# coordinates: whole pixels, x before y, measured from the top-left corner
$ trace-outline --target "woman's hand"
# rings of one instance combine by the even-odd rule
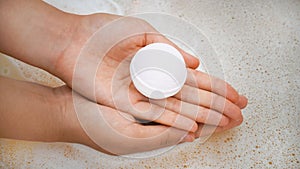
[[[197,59],[183,51],[156,31],[151,25],[141,19],[105,14],[97,14],[83,17],[82,17],[70,43],[61,56],[57,60],[55,74],[61,78],[72,88],[88,98],[98,103],[120,110],[140,119],[152,121],[185,130],[193,132],[197,129],[196,122],[205,124],[225,126],[233,122],[242,122],[242,115],[240,109],[246,106],[247,102],[246,98],[238,94],[230,85],[223,81],[212,77],[204,73],[199,72],[192,69],[197,67],[199,63]],[[188,68],[188,79],[182,90],[174,96],[163,100],[150,100],[139,93],[134,87],[130,78],[129,67],[130,61],[133,55],[141,48],[151,43],[161,42],[170,44],[177,48],[183,55]]]
[[[190,141],[194,141],[194,134],[173,128],[161,125],[145,126],[137,123],[132,116],[123,113],[116,110],[90,101],[75,93],[72,93],[72,90],[66,86],[55,88],[46,87],[28,82],[14,80],[6,78],[0,76],[1,85],[0,86],[0,99],[1,103],[0,110],[0,138],[6,138],[28,140],[35,141],[80,143],[104,152],[118,155],[146,151],[160,148],[177,144],[181,142]]]

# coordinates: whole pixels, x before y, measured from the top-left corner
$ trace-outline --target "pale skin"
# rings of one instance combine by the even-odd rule
[[[22,61],[45,70],[62,79],[68,85],[57,88],[52,88],[26,82],[22,82],[0,77],[1,106],[0,111],[0,137],[18,139],[40,141],[56,141],[81,143],[107,153],[118,154],[125,154],[151,150],[193,140],[198,137],[209,133],[209,127],[203,128],[204,124],[216,126],[215,132],[220,132],[241,125],[243,118],[240,110],[247,106],[247,99],[227,83],[220,79],[215,78],[205,73],[194,70],[199,64],[199,60],[182,50],[155,30],[151,25],[140,19],[107,14],[97,14],[82,16],[65,13],[40,1],[8,1],[0,0],[0,19],[2,24],[0,28],[0,51]],[[135,89],[130,79],[128,67],[131,58],[137,50],[146,45],[155,42],[167,43],[177,48],[183,56],[188,69],[188,78],[182,90],[174,96],[163,100],[150,101]],[[80,100],[81,105],[87,113],[93,113],[94,108],[99,108],[102,119],[111,125],[103,125],[95,137],[97,143],[89,137],[81,126],[77,117],[72,97]],[[135,118],[153,121],[159,124],[152,126],[146,126],[138,123]],[[123,135],[117,135],[111,134],[112,128]],[[143,141],[133,138],[144,138]],[[127,143],[123,146],[118,146],[122,143]],[[149,109],[153,110],[145,113]]]

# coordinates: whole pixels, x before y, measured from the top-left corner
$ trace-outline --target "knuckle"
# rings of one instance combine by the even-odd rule
[[[169,120],[169,125],[173,127],[176,126],[176,122],[177,122],[178,115],[172,114],[169,115],[171,116],[167,115],[170,117]]]
[[[180,112],[181,106],[180,100],[179,102],[178,100],[174,98],[170,98],[169,101],[169,106],[171,110],[175,111]]]
[[[216,108],[222,112],[226,109],[228,102],[227,104],[226,99],[221,96],[215,94],[211,94],[213,95],[212,98],[212,104],[214,104]]]
[[[208,115],[209,111],[209,109],[204,109],[206,108],[202,109],[201,108],[198,112],[197,119],[197,121],[205,122],[203,121],[205,120],[207,115]]]

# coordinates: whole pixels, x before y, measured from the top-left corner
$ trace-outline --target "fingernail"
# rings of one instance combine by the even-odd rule
[[[248,99],[244,96],[242,94],[239,98],[239,102],[238,100],[237,106],[241,108],[242,109],[246,107],[248,103]]]
[[[193,127],[191,128],[191,132],[193,132],[197,131],[198,127],[197,123],[194,123]]]
[[[242,122],[242,119],[237,119],[239,120],[236,120],[234,121],[239,123]]]
[[[196,139],[195,138],[193,134],[189,134],[182,140],[185,142],[192,142]]]

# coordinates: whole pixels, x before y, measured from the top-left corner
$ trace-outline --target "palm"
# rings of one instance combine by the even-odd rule
[[[173,123],[173,120],[164,120],[165,114],[173,114],[174,118],[175,118],[177,114],[173,112],[166,110],[163,105],[157,105],[150,102],[152,101],[139,93],[133,85],[130,75],[129,67],[132,56],[142,47],[145,46],[144,41],[144,36],[134,36],[117,44],[107,52],[98,68],[95,81],[96,87],[96,100],[100,103],[124,112],[130,113],[132,115],[137,118],[150,121],[154,121],[173,126],[186,130],[195,130],[195,122],[192,120],[183,116],[180,117],[186,122],[185,124]],[[106,97],[102,97],[104,93]],[[160,102],[164,102],[162,99]]]
[[[128,38],[126,41],[116,45],[105,55],[97,71],[96,86],[96,91],[100,91],[98,96],[96,96],[98,102],[110,106],[122,106],[119,108],[124,109],[124,106],[129,105],[135,104],[140,100],[145,98],[132,86],[132,82],[130,76],[129,67],[131,58],[136,52],[138,50],[144,45],[139,43]],[[104,98],[99,95],[104,92],[107,97],[108,98]],[[137,36],[136,38],[141,38]]]

